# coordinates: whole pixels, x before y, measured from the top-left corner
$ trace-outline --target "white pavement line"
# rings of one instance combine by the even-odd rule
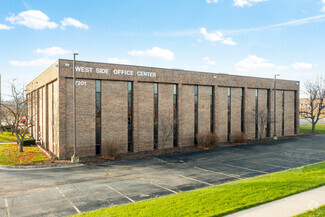
[[[7,198],[4,198],[5,205],[7,217],[10,217],[10,213],[8,203]]]
[[[178,174],[180,176],[187,179],[194,180],[194,181],[202,183],[210,186],[214,186],[215,185],[199,180],[193,178],[189,177],[188,177]]]
[[[164,189],[171,192],[175,194],[179,193],[177,192],[165,187],[155,183],[153,181],[140,177],[138,177],[134,176],[137,178],[145,181],[150,183],[151,184]]]
[[[72,203],[73,202],[69,200],[57,186],[56,188],[65,200],[69,202],[74,209],[80,214],[82,212]]]
[[[233,165],[224,163],[217,163],[220,164],[224,165],[238,168],[243,169],[249,170],[261,173],[268,174],[267,172],[253,169],[248,168],[244,167],[238,166]]]
[[[282,166],[268,163],[253,161],[255,160],[246,160],[253,163],[267,165],[277,167],[288,169],[292,168],[290,167]]]
[[[209,172],[211,172],[222,175],[230,177],[240,179],[244,179],[239,176],[241,175],[237,175],[225,173],[220,172],[207,169],[195,166],[194,168]]]
[[[129,200],[134,203],[135,201],[130,198],[127,196],[123,194],[117,190],[106,184],[105,184],[107,187],[119,194]]]

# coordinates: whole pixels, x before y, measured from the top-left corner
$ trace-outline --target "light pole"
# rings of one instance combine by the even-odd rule
[[[75,63],[75,59],[77,55],[79,55],[80,54],[76,52],[74,53],[73,54],[73,122],[74,140],[74,153],[72,157],[71,158],[71,162],[74,163],[79,163],[79,158],[76,154],[76,80]]]
[[[281,76],[279,74],[275,74],[274,77],[274,134],[273,139],[276,140],[277,140],[276,129],[276,82],[277,76]]]

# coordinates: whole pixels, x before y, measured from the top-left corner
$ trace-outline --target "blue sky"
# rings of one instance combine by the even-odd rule
[[[0,71],[4,83],[15,78],[27,84],[58,58],[72,58],[72,51],[79,51],[78,59],[90,61],[119,63],[191,70],[272,78],[275,73],[279,73],[282,79],[298,80],[302,81],[325,70],[325,0],[160,0],[112,0],[108,1],[100,0],[91,1],[81,0],[12,0],[1,2],[0,13]]]

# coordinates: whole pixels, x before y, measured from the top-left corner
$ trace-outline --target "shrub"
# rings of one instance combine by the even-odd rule
[[[242,144],[246,143],[247,139],[247,137],[246,133],[239,131],[237,132],[235,132],[232,136],[232,140],[231,138],[232,143],[237,144]]]
[[[23,146],[28,146],[35,145],[36,144],[36,140],[34,139],[29,138],[25,138],[23,142]]]
[[[113,139],[109,139],[109,140],[104,141],[102,145],[102,155],[111,156],[113,157],[117,155],[122,145],[119,141]]]
[[[218,136],[214,133],[210,131],[207,131],[203,132],[197,133],[196,137],[197,139],[198,147],[207,148],[212,148],[216,146],[219,141],[219,140]]]

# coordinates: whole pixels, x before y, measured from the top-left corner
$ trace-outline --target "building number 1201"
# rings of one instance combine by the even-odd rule
[[[86,86],[87,84],[87,82],[85,81],[76,81],[76,85],[82,86]]]

